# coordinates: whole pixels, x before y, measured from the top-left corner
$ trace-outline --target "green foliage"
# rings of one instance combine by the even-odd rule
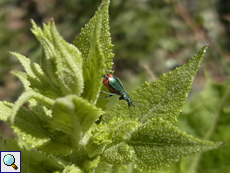
[[[110,40],[110,36],[108,22],[108,10],[109,2],[104,1],[101,5],[99,9],[94,16],[81,32],[74,43],[76,47],[78,47],[82,54],[84,60],[83,63],[84,88],[84,93],[83,91],[82,97],[86,99],[91,102],[96,102],[101,86],[101,78],[105,73],[105,71],[109,71],[112,66],[111,58],[112,60],[113,54],[111,53],[112,45]]]
[[[44,30],[39,29],[33,21],[32,22],[33,27],[32,32],[37,38],[41,44],[43,49],[43,55],[41,59],[41,67],[46,75],[51,80],[50,84],[56,89],[61,91],[59,96],[71,94],[81,95],[83,88],[82,65],[82,59],[80,51],[76,47],[72,45],[67,43],[59,34],[54,26],[54,22],[52,19],[49,25],[44,25]]]
[[[208,140],[222,140],[225,142],[224,147],[218,150],[211,151],[207,153],[197,155],[193,158],[187,159],[182,162],[184,168],[184,172],[193,172],[196,168],[198,172],[202,171],[211,172],[230,172],[230,157],[229,153],[230,151],[230,147],[228,144],[230,141],[229,135],[225,132],[229,132],[230,128],[229,125],[230,119],[229,115],[230,93],[230,80],[222,83],[215,83],[210,81],[210,78],[200,95],[193,97],[190,101],[186,103],[182,115],[179,119],[178,125],[181,129],[186,131],[195,136]]]
[[[183,104],[187,97],[187,95],[191,87],[192,82],[195,75],[199,67],[207,48],[207,46],[204,46],[187,64],[170,72],[167,74],[165,74],[156,81],[154,82],[144,84],[139,88],[135,91],[131,93],[131,96],[136,103],[141,105],[138,107],[138,111],[134,109],[132,111],[128,110],[123,102],[114,107],[104,115],[105,122],[115,117],[121,117],[119,116],[137,118],[142,118],[142,123],[152,118],[158,118],[158,117],[171,122],[175,122],[177,117],[182,109]],[[122,115],[117,113],[122,110]],[[141,111],[141,117],[140,113]]]
[[[63,170],[63,165],[59,163],[59,159],[58,159],[51,155],[47,155],[47,154],[40,151],[33,150],[29,150],[24,146],[19,146],[18,142],[16,140],[10,139],[8,139],[4,141],[4,145],[2,140],[0,140],[0,143],[1,151],[21,151],[21,168],[22,172],[32,172],[36,173],[45,172],[51,172],[55,170],[59,171]]]
[[[179,130],[174,124],[177,120],[194,78],[207,49],[207,45],[202,48],[187,64],[164,75],[157,81],[143,84],[140,88],[132,92],[131,96],[135,102],[135,107],[130,107],[122,100],[110,110],[105,112],[100,108],[96,106],[102,86],[102,75],[111,69],[112,63],[111,43],[108,22],[108,12],[109,0],[103,0],[100,7],[91,20],[80,33],[73,45],[64,41],[57,31],[53,19],[41,29],[32,21],[33,33],[42,45],[42,53],[40,65],[17,53],[9,53],[16,56],[24,67],[26,72],[15,71],[12,73],[21,80],[25,87],[25,91],[14,104],[6,102],[1,102],[0,113],[0,119],[11,123],[18,136],[18,140],[11,140],[1,141],[0,150],[22,150],[22,172],[120,172],[126,169],[126,165],[132,164],[137,169],[150,171],[178,161],[185,156],[217,148],[222,144],[195,138]],[[103,118],[100,124],[95,123],[102,114]],[[29,109],[22,106],[28,102]],[[30,165],[28,160],[35,160]]]

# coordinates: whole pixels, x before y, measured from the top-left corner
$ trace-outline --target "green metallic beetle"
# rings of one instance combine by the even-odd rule
[[[119,100],[125,100],[128,104],[129,108],[131,105],[134,106],[133,102],[131,98],[126,92],[124,89],[124,87],[119,79],[116,75],[112,73],[107,73],[109,74],[104,75],[103,79],[103,83],[108,89],[111,93],[109,93],[102,91],[104,93],[109,94],[109,98],[110,97],[114,95],[120,95]]]

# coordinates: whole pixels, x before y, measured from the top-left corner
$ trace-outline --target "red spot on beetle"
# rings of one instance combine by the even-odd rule
[[[110,74],[106,74],[103,78],[103,83],[108,89],[111,93],[117,93],[117,91],[111,86],[109,82],[113,80],[114,78],[113,74],[109,73]]]

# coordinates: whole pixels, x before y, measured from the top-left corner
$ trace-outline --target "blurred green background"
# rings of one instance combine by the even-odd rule
[[[230,2],[226,0],[215,0],[203,1],[195,0],[191,1],[179,0],[112,0],[110,7],[110,24],[112,39],[114,45],[113,52],[115,53],[113,70],[122,80],[128,91],[136,88],[145,81],[151,81],[156,79],[161,75],[187,62],[204,44],[209,43],[210,46],[195,81],[193,88],[201,88],[205,82],[204,75],[204,71],[208,73],[215,81],[224,81],[227,77],[230,70],[229,66],[230,56],[229,52],[230,38],[229,22],[230,18]],[[58,29],[61,34],[68,42],[72,43],[82,28],[91,18],[101,2],[101,0],[70,0],[66,1],[56,0],[0,0],[0,7],[0,100],[14,101],[22,90],[20,82],[9,74],[9,71],[22,68],[16,59],[7,54],[8,51],[16,51],[37,62],[41,52],[40,45],[30,31],[31,26],[30,19],[34,19],[37,24],[41,26],[49,21],[52,16],[54,18]]]
[[[230,18],[230,1],[226,0],[210,0],[206,1],[192,0],[111,0],[110,11],[110,28],[113,45],[114,43],[113,53],[115,54],[113,69],[115,73],[122,81],[125,87],[128,92],[138,87],[145,81],[149,82],[155,80],[164,73],[184,64],[206,43],[210,45],[193,84],[189,97],[192,95],[201,91],[206,83],[206,74],[214,81],[219,82],[226,81],[230,72],[230,30],[229,26]],[[32,19],[40,26],[49,21],[52,16],[55,20],[56,26],[61,35],[71,44],[79,33],[81,28],[91,19],[102,0],[70,0],[66,1],[60,0],[0,0],[0,99],[14,102],[23,90],[22,85],[18,79],[9,73],[12,70],[23,70],[17,59],[6,53],[9,51],[14,51],[26,56],[34,61],[39,62],[39,57],[41,54],[41,48],[38,42],[30,31],[31,26],[30,19]],[[1,122],[0,129],[5,136],[14,136],[7,126]],[[111,104],[118,100],[116,97]]]

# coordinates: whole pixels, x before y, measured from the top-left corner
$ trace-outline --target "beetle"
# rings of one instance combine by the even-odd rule
[[[104,75],[103,79],[103,83],[108,89],[111,93],[106,92],[102,91],[104,93],[109,94],[109,98],[110,97],[114,95],[120,95],[119,100],[125,100],[130,108],[130,106],[134,106],[133,102],[131,98],[124,89],[124,87],[121,82],[119,78],[114,74],[113,73],[109,73],[105,75]]]

